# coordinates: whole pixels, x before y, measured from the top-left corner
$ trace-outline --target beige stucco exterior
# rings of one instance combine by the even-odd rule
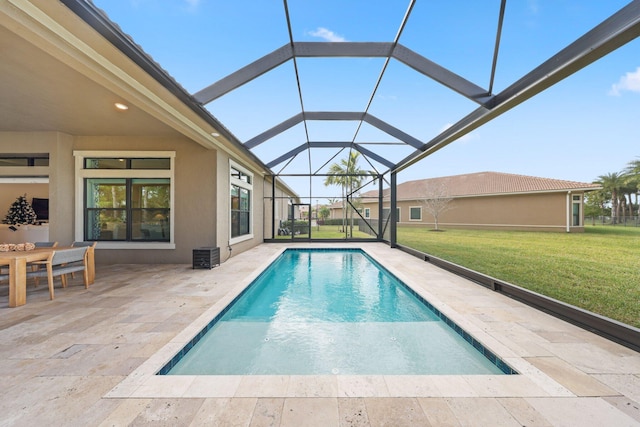
[[[505,194],[469,197],[457,197],[452,199],[448,205],[446,210],[440,213],[438,220],[439,227],[458,228],[516,230],[574,232],[584,232],[583,213],[583,191],[562,191],[519,194]],[[417,200],[398,200],[397,205],[400,212],[399,224],[403,226],[434,226],[435,222],[433,216],[425,207],[424,202]],[[378,203],[363,202],[363,207],[370,209],[369,214],[371,219],[378,219]],[[573,225],[572,206],[574,202],[579,203],[579,226]],[[419,220],[410,218],[411,208],[420,208],[421,216]],[[580,200],[573,200],[574,196],[578,196]],[[388,201],[382,205],[388,207]]]
[[[1,176],[31,176],[35,174],[48,177],[49,184],[2,184],[3,200],[7,200],[0,208],[5,212],[17,196],[27,193],[29,197],[42,197],[50,199],[50,239],[65,245],[79,239],[74,231],[76,227],[74,188],[74,150],[104,150],[120,153],[131,151],[175,151],[175,194],[174,221],[175,249],[132,250],[122,249],[106,249],[99,244],[97,262],[102,263],[153,263],[190,262],[192,249],[204,246],[219,246],[223,260],[229,257],[229,248],[235,253],[239,253],[260,243],[270,236],[270,210],[263,209],[265,192],[271,196],[271,182],[265,180],[261,174],[254,171],[252,199],[252,237],[230,244],[230,212],[229,175],[230,156],[202,147],[183,137],[170,138],[150,137],[76,137],[55,132],[18,133],[6,132],[0,134],[0,145],[5,153],[50,153],[50,166],[41,168],[0,168]],[[276,221],[286,217],[288,192],[279,185],[276,189],[277,198]],[[246,167],[242,161],[234,159],[235,163]],[[14,150],[7,149],[10,144]]]
[[[38,132],[30,133],[0,132],[0,145],[5,153],[49,153],[51,166],[39,168],[20,168],[10,167],[0,168],[2,176],[32,176],[36,174],[48,177],[49,184],[21,184],[0,186],[4,198],[8,199],[7,206],[0,209],[7,209],[15,198],[33,189],[37,189],[38,196],[50,198],[50,239],[65,245],[82,238],[77,235],[77,225],[76,204],[81,202],[74,196],[76,188],[74,151],[108,151],[121,154],[130,151],[175,151],[175,172],[173,184],[175,192],[174,209],[171,214],[174,221],[174,249],[126,249],[126,243],[121,244],[119,248],[108,248],[98,243],[96,261],[103,264],[124,263],[190,263],[193,249],[198,247],[219,246],[222,260],[229,258],[229,247],[232,254],[237,254],[262,242],[267,232],[263,206],[264,188],[271,192],[271,183],[264,180],[262,174],[248,168],[242,160],[232,159],[235,163],[253,172],[251,236],[232,243],[230,232],[230,156],[215,150],[207,149],[181,136],[172,137],[108,136],[73,136],[55,132]],[[287,190],[278,186],[276,192],[286,204]],[[286,207],[277,212],[286,212]]]

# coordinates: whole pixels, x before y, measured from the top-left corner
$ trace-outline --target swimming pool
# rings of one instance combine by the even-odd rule
[[[274,262],[160,370],[159,375],[367,375],[508,374],[515,373],[512,369],[362,251],[346,249],[335,250],[288,249]]]

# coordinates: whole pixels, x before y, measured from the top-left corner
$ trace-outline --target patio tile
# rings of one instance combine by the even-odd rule
[[[389,381],[389,377],[384,378],[381,376],[337,376],[338,390],[338,397],[385,397],[390,395],[388,387]]]
[[[290,376],[283,376],[271,375],[267,376],[257,375],[255,376],[240,376],[241,379],[235,394],[236,397],[283,397],[287,396],[287,391],[290,379]]]
[[[50,376],[30,378],[11,388],[10,395],[14,397],[10,400],[6,398],[0,399],[0,410],[3,425],[71,425],[75,420],[82,419],[89,408],[96,404],[104,393],[116,384],[122,378],[118,377],[98,377],[74,376],[54,377]]]
[[[338,397],[338,388],[336,376],[303,376],[291,375],[287,389],[287,396],[292,397]]]
[[[139,413],[141,412],[151,404],[152,400],[150,399],[106,399],[116,405],[113,411],[110,412],[98,426],[99,427],[130,426]]]
[[[554,426],[563,427],[608,426],[625,427],[638,426],[637,421],[617,409],[601,398],[589,397],[572,399],[558,398],[524,398],[528,403]]]
[[[279,426],[281,423],[283,407],[284,407],[284,398],[258,398],[251,420],[250,427],[272,427]]]
[[[624,395],[630,399],[633,400],[640,406],[640,379],[637,375],[619,374],[594,374],[592,377],[611,388]]]
[[[405,375],[403,376],[385,376],[384,379],[388,388],[390,396],[399,397],[439,397],[443,396],[441,389],[435,384],[440,382],[436,376],[417,376]]]
[[[564,361],[558,358],[550,357],[542,358],[528,358],[527,361],[541,370],[578,396],[607,396],[618,395],[621,394],[603,384],[592,377]]]
[[[620,411],[624,413],[632,418],[638,422],[638,425],[640,425],[640,405],[637,401],[633,401],[626,397],[622,396],[610,396],[601,398]]]
[[[522,398],[498,398],[497,400],[507,411],[514,418],[523,426],[552,427],[551,423],[525,400]]]
[[[439,398],[418,398],[418,401],[422,408],[430,424],[434,426],[443,427],[459,427],[461,425],[451,408],[447,403],[445,399]]]
[[[152,376],[146,379],[143,384],[138,387],[130,397],[143,398],[147,398],[151,397],[156,398],[176,398],[184,396],[184,395],[192,384],[195,378],[192,376],[177,376],[169,378],[165,376]]]
[[[368,427],[370,424],[365,402],[363,398],[338,398],[339,420],[338,427]]]
[[[521,375],[488,376],[480,375],[476,376],[471,375],[463,377],[477,393],[478,397],[499,397],[522,396],[548,396],[548,394],[525,376]]]
[[[446,397],[477,397],[478,393],[463,376],[453,376],[449,375],[445,376],[433,376],[431,380],[439,391],[440,392],[439,396]]]
[[[292,398],[285,398],[280,426],[283,427],[298,427],[302,426],[309,427],[318,427],[337,426],[339,423],[339,415],[337,398],[312,398],[314,399],[294,397]]]
[[[192,423],[180,423],[180,425],[189,425],[195,427],[203,426],[238,427],[245,427],[250,425],[252,415],[256,406],[257,398],[211,398],[205,400],[193,418]]]
[[[586,373],[622,373],[635,374],[640,373],[640,360],[638,353],[626,348],[619,346],[609,349],[596,344],[584,343],[550,343],[545,345],[549,350],[562,359]],[[599,338],[594,341],[600,343]]]
[[[204,399],[154,399],[144,407],[131,422],[130,425],[137,426],[168,426],[189,425],[198,410],[203,404]]]
[[[425,426],[430,426],[428,419],[416,398],[365,398],[365,403],[371,427],[386,426],[402,427]]]
[[[183,397],[233,397],[236,393],[239,384],[241,380],[241,376],[196,376],[182,396]]]
[[[461,426],[481,426],[504,427],[522,427],[522,424],[511,415],[496,399],[490,398],[447,398],[446,401],[454,414],[459,421]]]

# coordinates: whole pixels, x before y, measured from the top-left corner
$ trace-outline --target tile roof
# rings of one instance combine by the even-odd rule
[[[601,188],[600,185],[588,183],[537,177],[496,172],[480,172],[474,173],[410,181],[397,185],[397,199],[414,199],[424,197],[427,188],[434,185],[445,185],[449,197],[463,197],[502,194],[563,191],[574,190],[595,190]],[[362,194],[363,197],[377,197],[378,191],[374,190]],[[384,196],[388,196],[390,189],[384,189]]]

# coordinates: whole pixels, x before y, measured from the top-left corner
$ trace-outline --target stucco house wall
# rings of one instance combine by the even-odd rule
[[[427,210],[425,201],[429,194],[439,194],[439,198],[451,198],[446,209],[441,211],[438,218],[438,227],[488,229],[575,232],[584,232],[584,198],[585,192],[598,189],[598,185],[587,183],[496,172],[480,172],[467,174],[410,181],[397,185],[397,208],[399,212],[398,224],[405,226],[434,226],[435,222],[433,215]],[[379,215],[378,211],[377,190],[362,194],[361,201],[365,218],[377,219]],[[383,207],[388,213],[389,205],[389,190],[385,189],[383,195]],[[412,207],[414,212],[421,211],[421,217],[411,217]]]
[[[567,219],[567,192],[560,193],[525,194],[521,195],[500,195],[477,197],[455,198],[449,203],[449,209],[439,215],[439,226],[455,228],[492,229],[525,230],[554,231],[566,231]],[[401,217],[399,222],[403,225],[420,225],[434,226],[434,221],[433,215],[427,211],[422,202],[414,200],[404,200],[398,202]],[[410,219],[410,207],[422,206],[422,217],[420,221]],[[584,231],[583,225],[575,227],[570,225],[571,231],[577,232]],[[377,208],[375,208],[372,215],[377,216]],[[572,193],[580,194],[582,199],[582,193]]]
[[[3,132],[0,136],[0,145],[7,148],[9,141],[21,153],[50,153],[50,164],[49,168],[38,168],[37,173],[50,177],[46,196],[50,201],[49,238],[66,245],[83,237],[77,235],[74,158],[74,151],[110,151],[121,154],[130,151],[175,151],[175,174],[172,184],[175,190],[174,210],[171,214],[174,220],[175,249],[109,249],[98,243],[96,261],[100,264],[129,263],[191,263],[193,249],[205,246],[220,246],[222,260],[228,258],[230,244],[230,169],[229,156],[214,150],[206,149],[184,137],[166,138],[158,137],[74,136],[53,132],[35,132],[31,133]],[[239,253],[262,242],[264,237],[263,189],[271,183],[265,183],[261,174],[253,171],[254,176],[252,198],[252,237],[232,244],[232,253]],[[22,172],[13,168],[5,168],[4,175],[34,174],[34,170]],[[248,162],[234,161],[251,171]],[[286,194],[280,187],[280,194]]]

